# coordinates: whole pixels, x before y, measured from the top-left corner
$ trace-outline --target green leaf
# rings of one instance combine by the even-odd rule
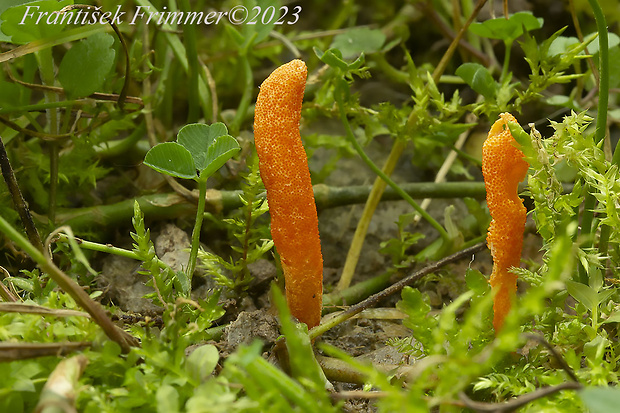
[[[91,267],[89,262],[84,254],[80,248],[70,227],[68,227],[63,231],[67,237],[68,242],[77,261],[81,263],[92,275],[96,276],[98,273]]]
[[[549,56],[553,56],[568,52],[573,45],[579,44],[579,39],[575,37],[559,36],[552,41],[549,47],[548,54]]]
[[[348,65],[348,69],[351,71],[358,71],[362,66],[365,62],[365,54],[361,53],[357,59]],[[362,76],[362,72],[359,72],[359,75]],[[358,72],[355,73],[358,74]]]
[[[319,49],[315,47],[313,49],[318,58],[324,63],[331,67],[345,71],[349,70],[349,64],[343,60],[341,52],[337,49],[330,49],[324,52]]]
[[[523,129],[518,123],[514,122],[508,122],[508,126],[511,133],[518,145],[516,145],[524,154],[526,158],[530,158],[535,159],[538,154],[536,149],[534,148],[530,134],[526,133]]]
[[[455,205],[448,205],[444,210],[444,226],[452,242],[459,246],[463,241],[463,236],[460,231],[454,220],[453,215],[456,209]]]
[[[578,394],[591,413],[609,413],[617,410],[617,407],[620,403],[620,389],[615,388],[595,387],[588,387],[578,392]]]
[[[597,292],[594,289],[587,285],[577,282],[571,280],[567,280],[566,283],[567,289],[569,294],[591,311],[597,307],[599,303],[598,296]]]
[[[276,0],[269,0],[247,1],[243,2],[247,14],[249,10],[249,15],[246,21],[251,20],[253,24],[242,24],[240,33],[243,39],[243,43],[247,43],[244,48],[250,48],[267,38],[269,34],[273,29],[276,23],[282,14],[280,7],[280,2]],[[253,18],[257,10],[260,13]],[[239,17],[242,14],[238,13]]]
[[[281,329],[286,338],[286,344],[289,354],[289,361],[291,370],[294,377],[301,381],[302,378],[310,380],[318,389],[325,385],[325,381],[320,367],[314,355],[311,341],[308,335],[307,325],[300,323],[296,324],[292,321],[290,312],[287,306],[285,297],[275,283],[272,288],[272,297],[275,304],[278,309],[280,316]]]
[[[465,279],[466,283],[469,289],[473,291],[479,295],[483,295],[489,291],[491,287],[486,277],[479,271],[475,269],[469,268],[466,270]]]
[[[193,158],[190,152],[183,146],[175,142],[167,142],[156,145],[149,150],[145,157],[144,164],[154,169],[159,172],[172,176],[187,179],[194,179],[198,178]]]
[[[543,19],[534,17],[530,12],[519,12],[512,15],[507,19],[503,17],[488,20],[470,25],[469,30],[477,35],[488,38],[504,40],[506,42],[511,42],[523,34],[523,29],[529,31],[541,28],[543,23]]]
[[[509,20],[519,26],[520,30],[520,35],[524,27],[527,32],[541,28],[543,26],[544,18],[537,18],[529,12],[517,12],[509,17]]]
[[[226,127],[223,123],[220,122],[209,125],[196,123],[187,125],[180,129],[176,141],[187,149],[193,157],[196,168],[201,171],[206,168],[208,164],[206,160],[208,148],[213,144],[216,138],[229,134]]]
[[[26,279],[17,277],[7,277],[6,280],[10,282],[19,288],[29,292],[33,292],[34,290],[34,282],[31,280]]]
[[[605,323],[616,323],[620,322],[620,311],[616,311],[612,313],[602,322]]]
[[[599,303],[603,303],[604,302],[616,292],[616,289],[612,288],[608,289],[606,289],[602,290],[597,293],[597,298]]]
[[[576,100],[569,96],[563,95],[555,95],[549,97],[544,100],[545,103],[552,106],[560,106],[569,108],[576,112],[585,110],[579,106]]]
[[[176,287],[185,297],[189,294],[191,287],[191,283],[186,273],[182,271],[176,271],[174,281],[175,285],[175,289]]]
[[[210,176],[219,169],[233,156],[241,149],[237,141],[232,137],[228,135],[217,138],[207,151],[206,162],[208,166],[203,170],[201,172],[201,178],[205,179]]]
[[[229,135],[226,126],[222,123],[216,123],[212,125],[198,124],[190,124],[183,127],[179,132],[177,141],[189,152],[193,159],[194,165],[200,171],[200,179],[206,179],[225,164],[224,163],[237,153],[240,149],[238,142],[233,137]]]
[[[172,386],[168,384],[163,384],[157,391],[156,395],[157,405],[157,413],[175,413],[179,411],[179,395],[177,390]]]
[[[432,333],[436,326],[436,320],[429,315],[431,308],[429,302],[428,296],[424,295],[418,290],[407,286],[402,290],[401,294],[402,300],[397,303],[396,307],[408,316],[403,321],[403,325],[412,330],[414,337],[426,347],[431,345],[432,341]]]
[[[384,44],[386,39],[385,35],[380,29],[359,28],[356,28],[345,31],[347,32],[335,36],[330,46],[330,49],[338,49],[341,53],[343,58],[353,58],[358,56],[363,53],[368,54],[380,51]]]
[[[608,50],[611,49],[619,44],[620,44],[620,37],[614,33],[610,32],[608,32]],[[597,36],[596,40],[595,38],[589,46],[588,44],[588,52],[592,55],[594,55],[598,53],[600,48],[599,44],[599,40]]]
[[[0,107],[4,108],[11,107],[19,106],[20,104],[24,104],[21,97],[23,88],[22,86],[9,81],[5,81],[3,74],[0,74]],[[3,41],[0,37],[0,42]]]
[[[111,47],[114,43],[114,39],[110,34],[104,33],[97,33],[74,45],[65,55],[60,64],[58,72],[58,78],[65,90],[67,97],[72,98],[87,96],[101,88],[107,76],[110,72],[114,64],[115,56],[115,50]]]
[[[609,67],[616,68],[620,67],[620,47],[609,48],[609,56],[608,54],[609,62]],[[612,88],[616,88],[620,87],[620,70],[610,70],[609,77],[609,85],[610,89]]]
[[[17,6],[24,4],[31,0],[4,0],[0,6],[0,17],[8,9]],[[2,32],[2,25],[4,21],[0,18],[0,42],[11,42],[11,37],[7,35]]]
[[[232,38],[232,40],[236,42],[240,49],[244,44],[246,40],[244,36],[233,26],[231,25],[224,25],[224,29],[227,34]]]
[[[219,354],[218,350],[214,345],[206,344],[195,349],[186,359],[185,368],[189,376],[193,378],[197,382],[203,382],[208,379],[215,368],[219,360]]]
[[[21,4],[14,7],[7,8],[0,16],[2,23],[0,29],[6,36],[10,37],[11,42],[17,44],[23,44],[49,37],[62,31],[68,18],[66,16],[63,24],[63,15],[57,14],[52,14],[52,12],[60,10],[66,6],[73,4],[73,0],[64,0],[60,1],[52,0],[43,0],[29,3],[24,2],[12,1],[13,4]],[[0,9],[4,9],[4,4]]]
[[[261,357],[262,343],[256,339],[251,346],[241,346],[227,359],[225,367],[230,369],[239,368],[243,369],[235,378],[243,382],[244,388],[248,392],[248,396],[255,400],[269,397],[271,404],[284,398],[293,406],[295,411],[311,413],[319,411],[324,412],[336,411],[329,404],[319,405],[318,403],[321,399],[310,393],[298,382],[266,360]],[[291,407],[287,404],[286,408],[275,409],[272,411],[291,411]]]
[[[487,99],[491,99],[495,97],[499,86],[490,73],[484,66],[476,63],[464,63],[455,71],[456,75],[460,77],[475,91],[481,94]]]
[[[0,411],[20,413],[24,412],[24,395],[29,394],[25,392],[12,391],[0,398]],[[33,383],[32,388],[33,393],[36,389]],[[4,41],[1,37],[0,35],[0,41]]]

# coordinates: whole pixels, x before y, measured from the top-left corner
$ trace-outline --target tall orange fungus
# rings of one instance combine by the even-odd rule
[[[319,324],[321,318],[323,265],[319,235],[317,213],[306,153],[302,145],[299,129],[301,109],[307,74],[306,64],[300,60],[294,60],[276,69],[261,85],[255,108],[254,133],[261,175],[266,188],[271,218],[271,231],[273,240],[280,257],[285,279],[287,302],[292,314],[311,328]]]
[[[499,120],[494,123],[483,146],[482,168],[487,195],[487,203],[492,219],[488,230],[487,241],[493,257],[494,265],[490,279],[490,283],[495,294],[494,299],[494,318],[493,322],[496,332],[501,328],[515,298],[517,286],[517,276],[508,271],[511,267],[519,267],[520,263],[524,229],[526,218],[526,209],[518,195],[518,184],[525,178],[529,165],[523,158],[523,154],[515,145],[515,141],[506,123],[517,120],[509,113],[502,113]]]

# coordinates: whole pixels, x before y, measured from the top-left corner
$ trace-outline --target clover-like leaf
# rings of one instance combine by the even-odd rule
[[[620,44],[620,37],[612,32],[608,32],[608,49],[611,49]],[[597,54],[600,49],[599,39],[597,36],[588,47],[588,52],[593,55]]]
[[[575,37],[558,36],[550,45],[548,51],[548,56],[554,56],[559,55],[566,52],[570,50],[571,47],[579,43],[579,39]]]
[[[331,44],[330,49],[338,49],[342,53],[342,57],[347,58],[353,58],[358,56],[363,53],[370,54],[380,50],[385,42],[386,38],[385,34],[379,29],[360,28],[355,28],[345,31],[347,32],[335,36]]]
[[[219,122],[212,125],[200,124],[189,124],[180,129],[178,135],[177,142],[186,148],[193,157],[196,168],[200,171],[204,170],[208,165],[206,160],[208,148],[212,145],[217,138],[229,134],[226,127],[223,123]]]
[[[104,33],[97,33],[74,45],[64,56],[59,67],[58,78],[69,98],[82,97],[87,96],[101,88],[114,63],[115,57],[115,51],[112,47],[114,39],[110,34]]]
[[[519,12],[512,15],[507,19],[503,17],[487,20],[483,22],[475,23],[470,26],[469,30],[477,35],[488,38],[504,40],[506,42],[511,42],[523,34],[523,28],[527,31],[538,29],[543,26],[543,18],[536,18],[531,12]]]
[[[31,0],[3,0],[0,5],[0,17],[8,9],[14,7],[19,6],[30,1]],[[3,33],[2,28],[3,21],[1,17],[0,18],[0,42],[11,42],[11,37]]]
[[[156,145],[148,151],[145,157],[144,164],[152,168],[161,173],[180,178],[189,179],[197,179],[196,169],[192,155],[185,147],[175,142],[167,142]]]
[[[60,10],[65,6],[73,4],[73,0],[64,0],[60,1],[52,0],[42,0],[44,1],[28,2],[11,1],[9,4],[16,5],[6,9],[0,16],[2,23],[0,29],[6,37],[10,37],[12,43],[19,44],[23,44],[51,36],[63,30],[67,20],[63,20],[63,15],[52,13]],[[5,7],[3,3],[0,9]],[[1,1],[5,4],[5,0]]]
[[[190,124],[183,127],[179,132],[177,142],[172,142],[156,145],[146,155],[144,163],[160,172],[177,177],[204,181],[217,170],[223,166],[225,162],[241,149],[239,144],[233,137],[229,135],[226,126],[222,123],[216,123],[212,125],[198,124]]]
[[[221,167],[233,156],[241,149],[236,139],[229,135],[221,136],[215,139],[208,149],[205,160],[207,167],[200,171],[200,175],[203,180],[210,176]]]

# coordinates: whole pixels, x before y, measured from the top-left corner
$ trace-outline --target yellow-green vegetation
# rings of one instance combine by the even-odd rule
[[[620,150],[615,150],[618,135],[620,47],[618,1],[557,2],[557,8],[532,0],[528,12],[513,2],[460,1],[304,2],[233,0],[218,2],[178,0],[10,1],[0,3],[0,274],[0,412],[53,411],[108,412],[332,412],[341,411],[422,412],[495,411],[609,413],[620,403],[619,377],[620,269]],[[265,106],[255,105],[261,82],[278,67],[297,58],[307,64],[306,90],[297,89],[294,108],[281,100],[272,104],[294,116],[284,129],[300,135],[308,160],[318,215],[324,270],[321,324],[315,304],[310,327],[291,316],[284,292],[285,246],[274,245],[261,171],[305,164],[303,149],[293,163],[282,146],[275,161],[257,157],[253,134],[254,114],[265,115]],[[492,265],[485,241],[490,220],[481,168],[482,139],[501,113],[510,112],[520,123],[503,120],[501,133],[513,136],[514,170],[530,168],[518,188],[528,213],[521,261],[514,250],[502,275],[519,280],[515,304],[501,313],[502,329],[493,329],[493,301],[501,301],[489,283]],[[296,208],[294,179],[270,180],[290,208],[282,225],[292,228],[314,207]],[[294,247],[296,272],[321,266],[305,247]],[[270,115],[258,134],[281,130],[282,116]],[[394,363],[375,358],[375,348],[390,354]],[[307,178],[304,200],[312,196]]]

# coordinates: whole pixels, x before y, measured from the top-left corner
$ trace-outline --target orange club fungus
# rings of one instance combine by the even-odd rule
[[[515,298],[517,287],[517,275],[508,271],[512,267],[519,267],[520,263],[524,229],[526,218],[526,209],[518,195],[518,184],[525,178],[529,165],[523,158],[523,153],[515,145],[516,143],[508,127],[508,122],[516,122],[515,118],[509,113],[502,113],[499,119],[493,124],[483,145],[482,168],[485,183],[487,203],[492,219],[488,230],[487,243],[491,251],[494,263],[490,281],[494,294],[494,315],[493,324],[496,332],[501,328]]]
[[[323,265],[319,235],[317,213],[306,153],[303,147],[299,130],[302,103],[307,75],[306,64],[300,60],[294,60],[279,67],[262,83],[255,107],[254,134],[261,176],[267,191],[267,197],[271,218],[271,234],[280,258],[285,280],[287,302],[293,316],[311,328],[318,325],[321,317]]]

